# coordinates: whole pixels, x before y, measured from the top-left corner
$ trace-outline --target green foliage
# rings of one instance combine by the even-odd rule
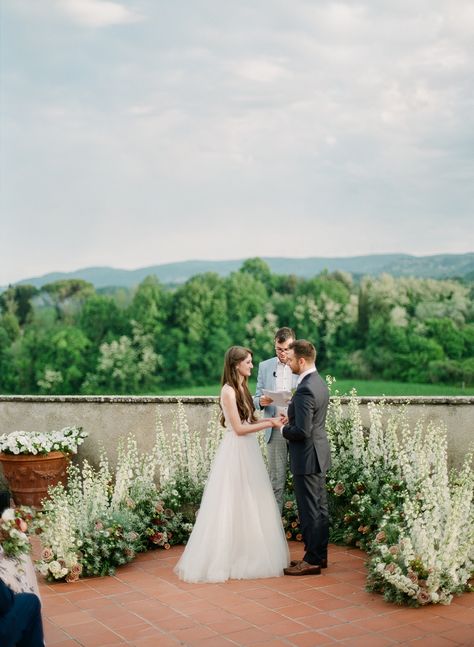
[[[367,589],[381,592],[388,601],[416,606],[432,603],[449,603],[453,594],[467,590],[474,566],[472,547],[474,539],[474,474],[471,455],[467,456],[463,468],[450,474],[448,470],[446,430],[421,419],[411,428],[403,410],[392,415],[383,404],[369,406],[370,425],[368,429],[363,428],[358,404],[354,392],[346,414],[343,410],[338,396],[333,399],[328,410],[327,427],[332,449],[333,465],[327,482],[331,514],[331,540],[357,545],[369,552]]]
[[[10,286],[0,297],[0,390],[7,393],[152,393],[162,386],[166,390],[218,383],[221,375],[224,352],[232,344],[249,345],[254,353],[254,365],[273,354],[273,334],[281,325],[294,328],[298,337],[308,338],[318,347],[318,369],[344,378],[474,386],[472,363],[474,355],[474,291],[470,283],[451,280],[397,278],[387,275],[355,281],[343,272],[323,273],[309,279],[273,274],[261,258],[246,260],[240,269],[225,277],[210,273],[195,276],[177,287],[163,286],[154,276],[146,277],[135,290],[95,290],[91,284],[80,280],[56,281],[38,290],[32,286]]]
[[[132,338],[123,335],[118,340],[114,340],[109,343],[105,342],[101,344],[99,357],[96,372],[88,375],[83,383],[82,390],[87,393],[136,393],[148,389],[153,389],[159,382],[156,375],[156,371],[161,362],[161,358],[154,351],[152,343],[152,335],[144,333],[140,325],[136,322],[132,322],[133,326]]]
[[[16,286],[11,286],[4,292],[0,296],[0,309],[4,314],[9,313],[14,314],[17,318],[20,326],[23,326],[28,320],[32,312],[32,298],[38,293],[38,289],[31,285],[18,285]]]
[[[43,509],[35,521],[35,529],[41,540],[42,552],[37,564],[39,572],[49,580],[76,581],[80,576],[107,575],[113,574],[116,568],[132,560],[138,552],[159,547],[167,549],[172,545],[186,542],[191,532],[210,466],[222,434],[216,411],[209,420],[208,433],[203,445],[198,430],[189,428],[183,406],[179,405],[175,414],[172,434],[165,434],[158,411],[156,442],[151,451],[141,454],[134,435],[119,440],[116,473],[111,473],[106,456],[103,452],[97,469],[84,460],[81,466],[72,463],[68,469],[68,482],[65,488],[62,483],[49,490],[50,499],[43,501]]]
[[[327,484],[332,518],[331,539],[359,546],[369,553],[367,586],[369,590],[381,592],[388,601],[416,606],[432,603],[449,604],[453,594],[467,590],[474,566],[472,551],[474,536],[473,496],[474,486],[473,455],[468,455],[461,471],[448,473],[446,430],[422,419],[411,428],[404,412],[389,413],[383,403],[369,405],[370,427],[363,428],[359,404],[354,391],[345,412],[339,396],[333,397],[328,411],[327,428],[333,455],[333,464]],[[67,489],[61,484],[50,490],[50,496],[35,522],[43,547],[38,566],[40,572],[49,579],[75,581],[81,575],[106,575],[133,558],[138,551],[187,542],[211,463],[222,434],[215,415],[211,418],[205,441],[188,425],[183,406],[179,405],[174,420],[172,434],[166,433],[158,415],[156,443],[151,452],[140,454],[133,435],[120,442],[116,471],[113,479],[106,459],[102,455],[99,468],[94,470],[85,460],[81,468],[71,464]],[[288,539],[302,540],[297,511],[289,475],[282,518]],[[155,484],[155,468],[159,471],[160,487]]]
[[[303,538],[301,532],[300,523],[296,500],[293,487],[293,480],[291,472],[287,469],[287,477],[285,485],[285,490],[283,499],[282,518],[283,527],[288,540],[291,540],[301,542]]]
[[[117,336],[127,332],[126,319],[123,312],[121,312],[115,301],[110,297],[98,295],[94,295],[85,301],[84,305],[78,317],[78,325],[96,349],[104,341],[108,341],[113,339]]]

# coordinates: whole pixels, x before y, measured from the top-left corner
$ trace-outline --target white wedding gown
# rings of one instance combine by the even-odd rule
[[[220,582],[230,579],[249,579],[281,576],[289,560],[289,552],[279,512],[255,432],[239,436],[230,427],[226,416],[226,431],[212,464],[195,524],[184,552],[174,570],[180,579],[189,582]]]

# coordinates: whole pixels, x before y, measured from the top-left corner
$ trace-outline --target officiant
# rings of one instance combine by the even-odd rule
[[[253,399],[256,410],[264,410],[263,417],[274,417],[286,412],[286,407],[276,407],[273,403],[273,399],[264,394],[263,390],[278,391],[292,391],[296,386],[298,376],[293,374],[287,363],[287,352],[290,345],[295,339],[295,332],[290,327],[282,327],[276,331],[274,336],[275,356],[259,363],[258,371],[256,393]],[[282,436],[279,428],[267,428],[265,432],[269,474],[272,487],[280,511],[282,511],[288,459],[288,443]]]

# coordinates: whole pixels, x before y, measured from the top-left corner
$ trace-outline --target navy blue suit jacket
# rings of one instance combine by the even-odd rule
[[[289,440],[290,468],[292,473],[296,475],[326,473],[331,465],[330,447],[325,428],[326,415],[329,402],[329,391],[327,385],[316,371],[305,376],[297,388],[288,408],[288,423],[282,429],[283,436]]]

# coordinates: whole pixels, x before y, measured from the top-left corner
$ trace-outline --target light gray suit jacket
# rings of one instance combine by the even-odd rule
[[[253,399],[256,410],[262,410],[259,401],[264,389],[276,391],[276,372],[278,361],[278,357],[274,357],[260,363],[258,369],[256,393]],[[273,405],[269,405],[263,409],[263,417],[272,417],[276,416],[276,407]],[[265,429],[265,442],[269,442],[272,436],[273,428],[269,428]],[[298,375],[292,375],[292,388],[295,388],[298,379]],[[275,430],[279,433],[281,431]]]

